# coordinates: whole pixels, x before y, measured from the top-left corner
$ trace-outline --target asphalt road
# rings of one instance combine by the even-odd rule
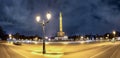
[[[110,42],[95,43],[89,44],[46,44],[46,49],[47,53],[43,55],[42,52],[42,44],[23,44],[20,46],[14,45],[10,43],[0,43],[0,58],[120,58],[120,43],[119,41],[114,43]]]

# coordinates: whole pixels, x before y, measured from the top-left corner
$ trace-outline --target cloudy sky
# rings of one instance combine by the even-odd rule
[[[39,24],[35,21],[35,17],[38,15],[40,15],[42,19],[46,20],[46,13],[49,12],[52,14],[52,19],[51,17],[50,23],[47,24],[46,29],[46,35],[51,36],[55,35],[58,30],[59,26],[58,24],[59,20],[59,12],[61,11],[63,14],[63,31],[65,31],[66,35],[84,34],[103,34],[107,32],[112,32],[110,31],[115,30],[120,31],[120,0],[0,0],[0,26],[2,26],[7,33],[14,33],[19,32],[20,34],[31,35],[37,35],[35,34],[41,35],[42,33],[40,24]]]

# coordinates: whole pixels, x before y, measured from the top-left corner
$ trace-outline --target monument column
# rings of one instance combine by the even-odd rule
[[[60,28],[60,32],[64,31],[63,30],[62,27],[63,29],[62,22],[62,13],[60,11],[60,16],[59,21],[60,25],[59,23],[60,27],[58,28]]]
[[[59,32],[57,34],[58,37],[64,37],[65,33],[63,31],[62,20],[62,12],[60,12],[59,24]]]

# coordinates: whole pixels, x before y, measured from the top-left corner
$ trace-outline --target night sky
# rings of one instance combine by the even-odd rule
[[[35,34],[41,35],[42,33],[41,27],[40,24],[37,23],[35,19],[36,16],[39,15],[41,16],[41,18],[46,20],[46,13],[49,12],[52,14],[52,17],[49,23],[47,24],[46,29],[46,35],[48,36],[52,36],[56,34],[59,29],[58,30],[59,26],[58,24],[59,20],[59,12],[61,11],[63,14],[63,30],[66,34],[67,35],[71,35],[82,34],[80,35],[89,34],[103,34],[107,32],[112,32],[112,30],[115,30],[120,31],[120,0],[0,0],[0,26],[2,26],[5,31],[9,34],[9,33],[13,33],[12,34],[17,32],[21,34],[28,35],[37,35]]]

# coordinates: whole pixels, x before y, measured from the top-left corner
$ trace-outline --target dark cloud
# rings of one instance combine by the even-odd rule
[[[120,18],[120,1],[118,0],[0,0],[0,25],[4,27],[4,28],[8,33],[13,32],[13,33],[18,32],[22,34],[32,35],[36,34],[40,34],[42,33],[40,25],[36,23],[35,18],[36,15],[41,15],[42,20],[43,19],[46,19],[45,15],[49,10],[52,14],[52,19],[48,25],[47,24],[46,31],[47,35],[51,36],[56,34],[59,29],[58,30],[59,26],[59,12],[62,11],[63,15],[63,29],[66,33],[68,35],[79,33],[80,34],[91,34],[89,33],[97,34],[97,33],[101,34],[103,33],[112,31],[114,29],[119,30],[120,28],[119,29],[120,22],[119,24]]]

